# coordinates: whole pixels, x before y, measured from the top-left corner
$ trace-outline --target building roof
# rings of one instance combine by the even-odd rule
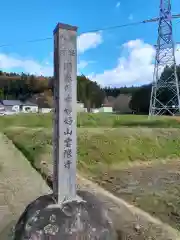
[[[18,105],[22,105],[22,102],[19,100],[2,100],[2,104],[6,106],[11,106]]]
[[[21,105],[26,106],[26,105],[29,106],[37,106],[37,104],[32,103],[28,101],[24,102],[23,102],[19,100],[2,100],[1,103],[2,101],[2,105],[7,106]]]
[[[106,104],[102,104],[102,107],[113,107],[113,103],[104,103]]]

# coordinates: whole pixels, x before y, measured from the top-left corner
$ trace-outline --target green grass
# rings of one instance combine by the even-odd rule
[[[180,161],[178,166],[177,158],[180,158],[180,152],[179,148],[180,144],[180,122],[174,118],[160,117],[149,121],[146,116],[124,115],[102,114],[79,114],[77,123],[78,129],[78,169],[80,173],[86,177],[91,179],[116,195],[160,218],[161,220],[170,224],[174,227],[180,229],[179,219],[180,215],[179,210],[179,200],[180,189],[177,174],[174,170],[180,168]],[[42,167],[41,162],[42,160],[52,165],[52,115],[48,114],[40,115],[29,114],[31,115],[23,115],[3,117],[0,118],[0,131],[3,131],[13,142],[18,149],[22,152],[35,168],[40,170],[42,174],[47,174],[47,169]],[[174,169],[166,164],[162,170],[160,160],[168,160],[174,164]],[[142,168],[151,162],[155,163],[149,168]],[[174,178],[172,182],[170,169]],[[167,176],[162,174],[167,172]],[[128,192],[122,192],[123,189]]]
[[[166,128],[171,127],[176,128],[180,128],[180,122],[174,118],[162,117],[156,117],[149,121],[147,116],[131,115],[119,115],[102,113],[96,114],[92,114],[82,113],[78,114],[77,127],[94,128],[106,127],[110,128],[127,127],[136,127],[138,126],[154,128],[156,127],[161,128]],[[0,116],[0,130],[3,130],[4,128],[12,126],[13,127],[15,126],[35,128],[37,127],[50,128],[52,127],[52,114],[20,114],[22,115],[10,116]]]
[[[180,129],[163,129],[137,128],[102,129],[78,129],[78,168],[82,173],[95,174],[101,169],[105,167],[111,167],[114,165],[121,165],[138,161],[149,161],[159,159],[172,158],[176,158],[180,157],[180,153],[179,149],[180,143]],[[13,128],[5,129],[6,134],[25,155],[30,160],[32,164],[39,165],[38,161],[42,159],[42,155],[46,156],[47,150],[51,151],[50,147],[52,144],[52,131],[47,129]],[[52,156],[49,154],[49,160],[51,163]]]

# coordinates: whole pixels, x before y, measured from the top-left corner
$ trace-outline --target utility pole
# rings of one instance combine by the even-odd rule
[[[179,13],[175,17],[171,15],[171,0],[160,0],[160,17],[151,21],[159,21],[158,32],[158,36],[156,48],[156,53],[155,64],[151,94],[149,112],[149,117],[159,115],[167,114],[171,115],[175,115],[176,113],[180,112],[180,99],[179,86],[176,67],[175,52],[175,47],[173,39],[172,18],[176,18],[180,17]],[[169,74],[168,78],[162,76],[162,73],[166,67],[169,67]],[[164,99],[163,98],[163,94],[167,94]]]

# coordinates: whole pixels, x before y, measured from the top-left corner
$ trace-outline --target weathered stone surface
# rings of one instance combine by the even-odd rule
[[[79,191],[78,194],[84,201],[79,202],[77,201],[68,202],[64,203],[62,207],[57,206],[55,200],[53,199],[53,195],[45,195],[40,197],[27,206],[24,212],[21,216],[15,227],[14,240],[23,240],[28,239],[34,240],[38,239],[41,240],[50,239],[54,240],[58,239],[79,240],[96,240],[112,240],[117,239],[116,235],[113,229],[112,224],[110,220],[107,215],[107,211],[103,207],[101,202],[95,197],[91,194],[87,192],[83,191]]]

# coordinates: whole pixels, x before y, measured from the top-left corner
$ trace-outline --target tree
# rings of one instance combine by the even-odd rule
[[[145,85],[140,88],[132,94],[132,97],[130,101],[129,106],[135,113],[142,113],[147,114],[149,111],[149,105],[150,101],[151,89],[152,85],[150,83],[149,85]]]
[[[133,86],[129,87],[112,88],[108,87],[102,88],[97,83],[92,81],[83,75],[77,77],[77,100],[83,103],[87,108],[89,112],[92,107],[99,108],[103,103],[105,98],[112,97],[115,99],[120,95],[127,95],[128,98],[132,97],[129,103],[129,107],[134,111],[138,113],[149,113],[149,106],[151,89],[152,85],[151,84],[138,87]],[[37,94],[44,94],[47,101],[52,106],[53,87],[54,81],[53,77],[36,76],[22,73],[23,74],[9,73],[0,71],[0,90],[1,88],[0,98],[9,99],[19,99],[24,101],[28,99]],[[159,81],[165,81],[171,85],[170,77],[173,72],[172,67],[166,67],[162,73],[160,77]],[[160,96],[160,101],[165,104],[172,96],[173,92],[166,89],[161,89]],[[116,101],[117,105],[116,107],[119,107],[123,108],[123,104],[122,98],[119,98],[121,102]],[[177,68],[177,74],[180,82],[180,65]]]
[[[152,84],[148,84],[150,85],[145,85],[143,86],[139,89],[135,91],[130,102],[130,108],[134,111],[138,113],[148,113],[149,111],[150,96],[151,94]],[[157,93],[158,97],[158,98],[164,105],[168,103],[169,102],[169,104],[173,104],[168,101],[172,98],[173,94],[174,94],[172,90],[165,88],[160,88]],[[171,77],[173,73],[173,67],[167,67],[169,66],[165,67],[159,79],[159,83],[162,81],[166,81],[166,84],[172,86],[171,80],[172,78]],[[180,66],[177,66],[177,74],[179,82],[180,84]]]
[[[97,108],[101,106],[104,100],[105,96],[105,92],[100,87],[97,83],[90,80],[85,76],[83,75],[77,77],[77,99],[84,104],[88,111],[93,107]]]
[[[167,65],[161,75],[160,79],[159,80],[159,85],[161,85],[161,81],[166,82],[166,84],[168,88],[160,88],[157,92],[158,100],[164,105],[169,106],[167,107],[172,107],[172,105],[178,105],[178,99],[176,98],[173,99],[174,95],[176,92],[176,86],[174,80],[175,79],[174,72],[174,68],[173,66],[169,67]],[[179,67],[177,67],[177,69],[178,81],[180,78],[179,71]],[[161,105],[159,102],[159,107],[161,107]],[[173,101],[170,100],[174,99],[173,100]]]

